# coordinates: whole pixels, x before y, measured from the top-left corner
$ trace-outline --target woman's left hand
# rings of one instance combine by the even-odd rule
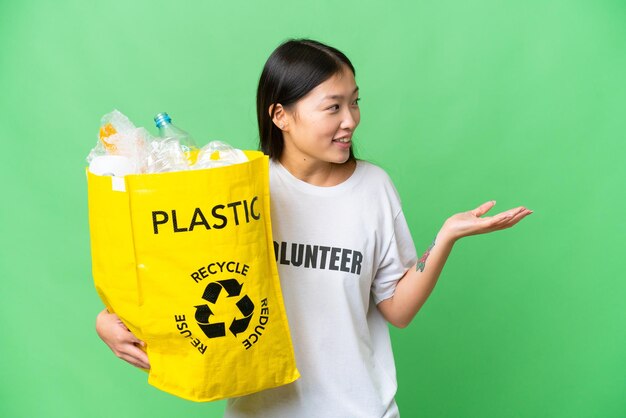
[[[512,227],[524,218],[533,212],[523,206],[508,210],[491,217],[480,217],[494,207],[496,201],[490,201],[485,203],[473,210],[456,214],[447,219],[442,227],[441,232],[455,241],[463,237],[491,232]]]

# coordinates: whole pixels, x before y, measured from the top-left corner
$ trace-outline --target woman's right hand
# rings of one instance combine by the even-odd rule
[[[105,309],[98,314],[96,321],[96,330],[100,338],[106,343],[116,356],[124,360],[134,366],[145,369],[149,369],[150,367],[147,355],[140,347],[145,347],[145,343],[134,336],[123,323],[116,314],[110,313]]]

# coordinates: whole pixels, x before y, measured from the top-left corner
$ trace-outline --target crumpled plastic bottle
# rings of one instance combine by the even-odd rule
[[[196,163],[192,167],[192,169],[202,169],[220,167],[233,164],[236,164],[248,161],[248,158],[242,150],[233,148],[232,146],[220,141],[212,141],[202,148],[199,153]]]
[[[145,173],[157,173],[190,170],[188,159],[183,150],[178,139],[169,137],[171,138],[158,138],[153,140],[150,144],[150,149],[147,158]]]
[[[198,147],[195,141],[191,135],[185,131],[172,124],[171,118],[167,113],[163,112],[158,114],[154,118],[155,124],[159,131],[159,136],[164,139],[172,139],[178,141],[179,145],[183,152],[188,165],[190,167],[194,164],[197,156]],[[169,141],[169,143],[173,143],[173,141]]]
[[[123,162],[124,166],[123,172],[126,173],[130,170],[134,173],[140,173],[145,171],[146,160],[148,148],[148,145],[151,141],[151,136],[145,128],[137,128],[127,117],[116,109],[102,117],[97,145],[92,149],[87,158],[88,163],[92,164],[95,159],[98,159],[97,166],[103,169],[110,162],[112,172],[118,170],[120,162],[124,159],[129,160]],[[106,158],[112,156],[120,157],[114,159]]]

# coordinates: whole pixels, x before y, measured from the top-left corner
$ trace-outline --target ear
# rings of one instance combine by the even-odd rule
[[[287,113],[283,106],[279,103],[275,104],[271,104],[268,110],[273,122],[279,129],[283,130],[287,130],[288,126],[288,120]],[[273,117],[272,115],[273,112]]]

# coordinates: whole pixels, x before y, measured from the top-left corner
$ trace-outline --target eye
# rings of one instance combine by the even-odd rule
[[[339,110],[339,105],[337,104],[330,106],[327,110],[335,111]]]
[[[358,106],[361,99],[360,97],[358,98],[353,102],[353,106]]]

